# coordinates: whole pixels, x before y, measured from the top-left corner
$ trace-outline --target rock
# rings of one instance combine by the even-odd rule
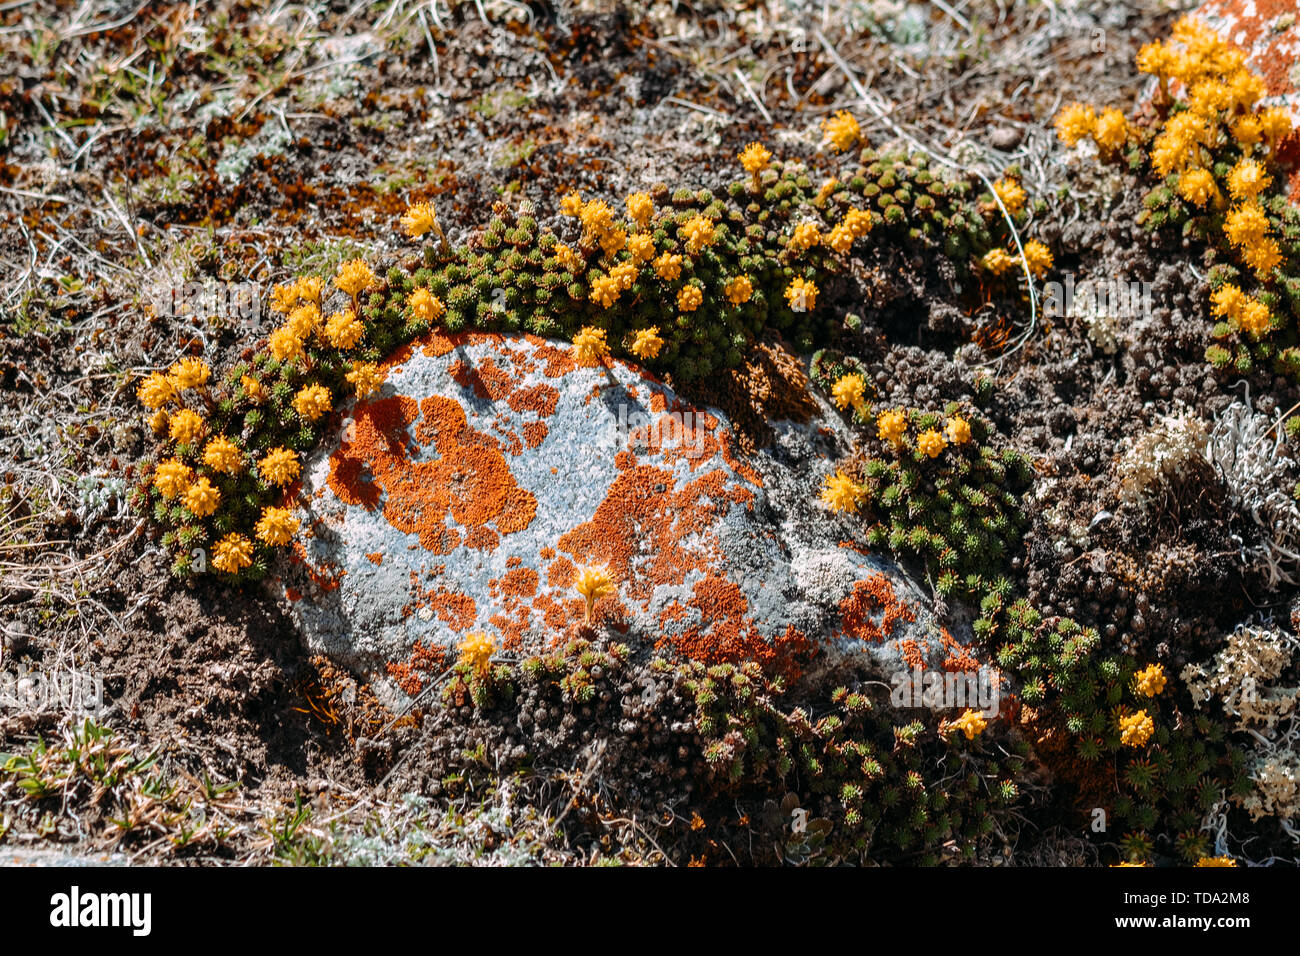
[[[1010,151],[1019,145],[1023,138],[1023,134],[1021,130],[1015,127],[999,127],[992,130],[989,136],[990,145],[994,148],[1003,151]]]
[[[772,422],[774,440],[750,458],[743,455],[724,413],[685,405],[669,387],[634,366],[612,360],[606,368],[578,368],[567,343],[478,333],[434,334],[390,358],[384,389],[370,400],[342,409],[335,430],[304,468],[304,496],[310,500],[309,521],[275,577],[309,645],[363,674],[392,700],[423,685],[412,674],[440,672],[444,657],[469,632],[486,631],[506,654],[542,649],[584,621],[584,601],[571,586],[577,565],[608,566],[618,591],[596,604],[596,624],[639,650],[654,647],[708,661],[756,659],[787,674],[812,673],[867,654],[885,671],[901,671],[904,660],[934,667],[966,653],[923,609],[924,596],[892,562],[864,547],[859,520],[830,514],[816,501],[823,477],[851,443],[840,417],[825,404],[811,422]]]
[[[14,622],[7,625],[0,625],[0,642],[7,653],[18,653],[26,649],[29,642],[30,636],[25,625],[20,622]]]

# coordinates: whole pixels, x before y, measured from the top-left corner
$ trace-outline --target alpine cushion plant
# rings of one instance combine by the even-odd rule
[[[178,575],[210,568],[242,580],[265,575],[274,549],[293,543],[283,511],[294,512],[303,458],[316,446],[335,409],[351,399],[371,396],[383,385],[382,361],[395,349],[432,329],[519,332],[569,339],[582,364],[598,365],[608,356],[628,356],[684,385],[739,364],[768,330],[776,330],[808,351],[833,331],[826,290],[869,243],[919,244],[951,258],[958,272],[972,268],[989,249],[1007,247],[1010,233],[990,194],[975,195],[971,180],[936,177],[923,157],[852,148],[862,140],[856,120],[842,112],[825,126],[839,168],[817,188],[803,165],[776,161],[764,145],[752,144],[739,158],[746,177],[719,191],[655,188],[631,194],[618,205],[572,192],[562,198],[557,229],[542,229],[530,203],[495,205],[491,220],[463,246],[451,247],[430,204],[414,204],[401,218],[400,229],[419,249],[380,274],[360,258],[343,263],[332,277],[304,276],[273,289],[272,308],[284,319],[258,348],[218,377],[202,357],[187,356],[167,371],[144,376],[137,389],[158,441],[146,484],[136,490],[134,504],[154,516]],[[1018,218],[1025,216],[1023,190],[1011,174],[996,189]],[[939,435],[924,440],[932,451],[950,439]],[[844,392],[851,407],[865,407],[865,398]]]
[[[1101,161],[1121,164],[1154,182],[1144,198],[1139,220],[1150,232],[1200,241],[1209,278],[1215,342],[1206,349],[1206,357],[1215,367],[1244,374],[1257,369],[1300,379],[1300,212],[1287,200],[1279,150],[1293,127],[1285,108],[1265,105],[1266,81],[1247,67],[1245,54],[1200,21],[1185,17],[1174,26],[1170,40],[1149,42],[1137,55],[1138,69],[1157,78],[1154,125],[1130,123],[1113,107],[1099,114],[1091,107],[1071,103],[1056,116],[1059,137],[1070,146],[1087,137],[1097,144]]]

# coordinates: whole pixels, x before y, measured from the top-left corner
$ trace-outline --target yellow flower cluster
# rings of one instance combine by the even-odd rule
[[[629,216],[641,230],[646,230],[654,214],[654,203],[652,198],[648,193],[638,192],[628,195],[626,202]]]
[[[409,298],[409,302],[413,314],[420,320],[431,323],[435,321],[445,313],[445,306],[439,298],[431,293],[428,289],[421,287],[413,291]]]
[[[1281,249],[1270,233],[1271,225],[1261,205],[1252,199],[1230,210],[1224,222],[1224,233],[1244,263],[1262,280],[1282,261]]]
[[[891,410],[880,413],[877,417],[876,425],[879,436],[882,440],[887,441],[897,447],[901,445],[907,426],[906,416],[899,410]]]
[[[1122,744],[1126,746],[1140,747],[1146,744],[1155,731],[1154,722],[1144,709],[1127,716],[1121,716],[1119,720],[1119,726]]]
[[[458,645],[460,663],[468,664],[476,673],[481,675],[487,671],[490,665],[490,660],[495,651],[494,643],[485,632],[471,632]]]
[[[796,225],[786,247],[796,255],[801,254],[821,242],[821,236],[816,224],[809,222],[803,222]]]
[[[836,150],[843,151],[852,147],[861,137],[861,130],[857,120],[847,111],[841,110],[834,115],[824,120],[822,124],[824,132],[824,142],[830,143]]]
[[[258,539],[271,546],[282,546],[288,544],[298,529],[300,523],[288,508],[274,507],[267,507],[255,526]]]
[[[259,462],[258,471],[263,480],[270,484],[277,486],[284,486],[295,480],[300,473],[300,464],[293,452],[280,446],[267,453]]]
[[[342,264],[334,280],[336,287],[346,294],[355,299],[359,294],[375,285],[377,280],[375,274],[363,260],[355,259]]]
[[[1027,200],[1027,193],[1017,179],[1006,177],[993,182],[993,190],[997,197],[1013,217],[1018,215],[1023,209]]]
[[[557,243],[554,248],[554,254],[559,265],[563,268],[573,273],[581,271],[585,264],[583,258],[564,243]]]
[[[242,534],[229,533],[216,544],[212,564],[218,569],[227,573],[234,574],[251,565],[253,549],[251,541]]]
[[[659,278],[668,281],[676,280],[681,274],[683,259],[680,254],[661,253],[654,261],[654,269]]]
[[[1158,695],[1164,690],[1167,678],[1161,665],[1153,663],[1136,674],[1134,680],[1135,691],[1139,696],[1152,697]]]
[[[852,373],[841,376],[832,386],[831,392],[833,400],[837,407],[844,409],[851,407],[865,415],[865,405],[866,383],[860,374]]]
[[[614,584],[612,576],[608,570],[603,568],[589,566],[577,568],[576,573],[575,588],[585,601],[586,620],[590,621],[596,602],[614,592]]]
[[[730,302],[734,305],[740,305],[748,301],[752,297],[753,289],[752,283],[747,276],[742,275],[731,278],[724,286],[724,291]]]
[[[359,399],[363,399],[374,393],[382,386],[386,373],[373,363],[356,363],[346,375],[346,379],[353,387]]]
[[[409,206],[401,218],[401,224],[410,238],[417,238],[427,233],[438,229],[436,212],[430,204],[422,203]]]
[[[1229,322],[1234,328],[1248,333],[1257,338],[1265,334],[1272,325],[1272,317],[1267,307],[1257,299],[1244,293],[1236,286],[1230,283],[1226,283],[1211,294],[1211,310],[1212,314]]]
[[[754,184],[757,185],[762,172],[768,168],[773,154],[759,142],[750,142],[739,155],[741,164],[745,171],[749,173],[753,179]]]
[[[687,251],[692,255],[697,255],[716,240],[716,227],[712,220],[704,216],[696,215],[686,222],[681,230],[681,235],[685,238]]]
[[[600,364],[609,353],[605,331],[589,326],[584,326],[574,337],[572,341],[575,359],[582,367],[590,367]]]
[[[791,309],[797,312],[806,312],[811,311],[815,308],[816,300],[819,290],[815,284],[796,276],[785,289],[785,297]]]
[[[638,358],[644,360],[656,358],[666,342],[659,336],[659,326],[654,326],[637,331],[629,350]]]
[[[987,726],[987,720],[978,712],[972,709],[967,709],[961,716],[951,722],[950,727],[963,733],[968,740],[973,739],[984,731]]]
[[[946,442],[941,434],[936,429],[928,429],[917,436],[917,447],[919,451],[931,458],[936,458],[946,449]]]
[[[340,349],[347,350],[356,346],[365,335],[365,326],[358,320],[351,309],[334,313],[324,324],[324,336],[331,346]],[[412,301],[414,305],[414,295]]]
[[[820,501],[833,511],[852,511],[856,509],[863,494],[863,489],[842,471],[837,471],[832,475],[828,475],[820,495]]]
[[[1207,868],[1222,867],[1238,867],[1237,861],[1231,857],[1224,856],[1220,857],[1203,857],[1196,862],[1195,867],[1203,867]]]
[[[703,293],[699,287],[692,285],[685,285],[679,292],[677,298],[678,308],[684,312],[689,312],[694,311],[703,303]]]
[[[303,387],[294,397],[292,404],[296,412],[306,421],[316,421],[332,409],[332,397],[329,389],[322,385],[317,384]]]

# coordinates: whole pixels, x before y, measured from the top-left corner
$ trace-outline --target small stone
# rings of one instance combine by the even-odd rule
[[[1021,130],[1015,127],[998,127],[991,131],[989,138],[990,144],[993,148],[1004,151],[1010,151],[1019,145],[1023,138],[1023,134]]]

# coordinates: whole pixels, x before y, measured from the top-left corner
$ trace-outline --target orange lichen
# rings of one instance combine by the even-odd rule
[[[913,623],[916,619],[914,608],[897,598],[892,581],[883,573],[875,573],[855,583],[851,593],[839,603],[842,633],[850,637],[873,643],[879,643],[890,637],[898,623]],[[878,622],[875,617],[876,612],[883,612]]]

